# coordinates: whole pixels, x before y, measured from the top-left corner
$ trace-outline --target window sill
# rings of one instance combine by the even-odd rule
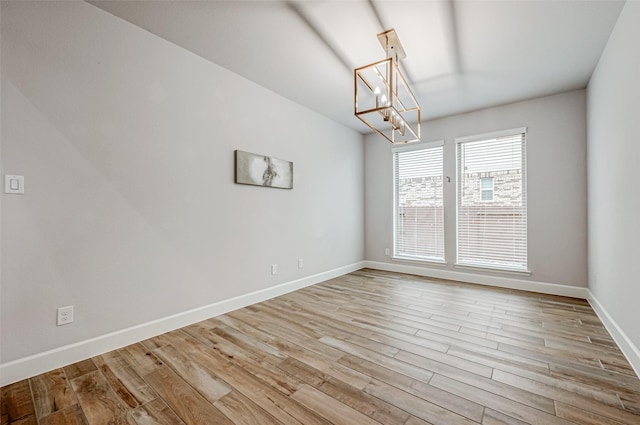
[[[447,262],[443,260],[412,257],[392,256],[390,260],[395,261],[408,262],[410,263],[425,264],[441,266],[447,266]]]
[[[475,265],[469,265],[453,264],[456,269],[470,270],[481,271],[493,272],[521,276],[531,276],[532,272],[529,270],[525,270],[507,269],[487,266]]]

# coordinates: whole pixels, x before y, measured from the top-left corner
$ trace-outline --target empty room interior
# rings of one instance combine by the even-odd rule
[[[511,425],[640,424],[640,279],[638,274],[640,189],[640,1],[392,0],[140,1],[0,1],[0,155],[4,190],[0,198],[0,424],[78,424]]]

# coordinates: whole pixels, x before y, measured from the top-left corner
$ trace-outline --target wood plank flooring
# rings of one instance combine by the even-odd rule
[[[503,425],[640,424],[640,381],[595,314],[585,301],[365,269],[316,285],[1,388],[1,424],[129,424],[364,425]]]

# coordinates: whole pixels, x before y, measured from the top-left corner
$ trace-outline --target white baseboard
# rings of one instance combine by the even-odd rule
[[[260,302],[315,284],[364,268],[364,262],[357,262],[352,264],[257,291],[180,313],[83,341],[61,347],[6,363],[0,365],[0,386],[2,386],[114,350],[140,341],[167,332],[256,303]]]
[[[364,261],[365,266],[374,269],[411,274],[421,276],[445,279],[478,284],[542,293],[584,299],[588,298],[589,292],[587,288],[533,281],[520,279],[512,277],[506,277],[491,275],[474,274],[467,272],[454,271],[437,268],[413,266],[404,264],[390,263],[370,261]]]
[[[184,312],[118,331],[6,363],[0,365],[0,387],[58,368],[176,329],[250,305],[260,302],[361,269],[365,267],[374,269],[501,287],[585,299],[589,302],[636,372],[640,377],[640,351],[600,303],[587,288],[577,287],[524,280],[515,278],[483,275],[440,269],[371,261],[362,261],[321,273],[295,280]]]
[[[598,316],[633,368],[637,376],[640,377],[640,350],[630,339],[608,312],[601,303],[597,300],[593,294],[589,291],[588,301]]]

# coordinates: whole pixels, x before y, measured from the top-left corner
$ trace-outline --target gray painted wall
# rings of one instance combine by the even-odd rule
[[[1,276],[1,359],[3,363],[209,304],[364,260],[363,163],[362,136],[162,39],[83,2],[2,2],[2,173],[26,175],[26,195],[2,195]],[[233,184],[234,149],[270,155],[294,162],[294,190],[283,190]],[[55,326],[56,307],[75,305],[75,323],[60,327]],[[279,264],[278,276],[270,276],[270,265]],[[304,258],[304,269],[298,269],[297,258]]]
[[[517,276],[523,280],[583,287],[587,286],[586,143],[586,107],[584,90],[578,90],[459,115],[452,116],[427,122],[422,126],[422,141],[445,140],[444,176],[451,176],[451,183],[445,183],[445,251],[448,264],[444,269],[455,271],[455,213],[455,147],[454,138],[527,126],[528,192],[528,243],[530,276]],[[365,255],[368,260],[417,266],[421,263],[392,260],[384,254],[384,249],[392,246],[393,203],[391,146],[378,136],[373,135],[365,137],[365,224],[366,232]],[[491,275],[491,272],[473,271],[478,274]]]
[[[637,267],[640,250],[640,217],[640,139],[638,135],[640,95],[640,53],[637,42],[640,38],[640,2],[628,1],[622,11],[588,87],[588,142],[589,284],[590,290],[636,347],[640,347],[640,315],[637,310],[640,297],[640,280]]]

